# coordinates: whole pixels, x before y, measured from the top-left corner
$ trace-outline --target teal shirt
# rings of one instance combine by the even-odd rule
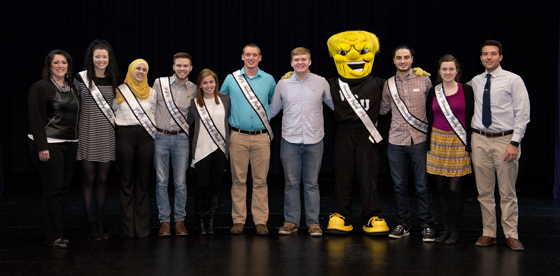
[[[265,127],[257,114],[246,99],[239,86],[232,75],[233,74],[229,74],[222,85],[220,92],[221,92],[229,96],[231,100],[231,114],[228,121],[231,126],[239,129],[248,130],[258,130],[265,129]],[[248,82],[264,107],[266,111],[269,122],[270,120],[270,112],[269,103],[272,99],[276,85],[274,78],[269,74],[259,69],[258,70],[256,75],[251,78],[246,75],[243,67],[240,71],[240,73],[245,76]]]

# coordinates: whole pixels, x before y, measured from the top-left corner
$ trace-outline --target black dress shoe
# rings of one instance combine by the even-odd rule
[[[448,245],[456,245],[459,241],[459,237],[451,237],[446,240],[445,239],[445,244]]]

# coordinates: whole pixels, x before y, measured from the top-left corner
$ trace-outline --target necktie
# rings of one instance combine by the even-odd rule
[[[483,125],[487,128],[491,125],[492,121],[491,111],[490,106],[490,92],[491,78],[491,74],[487,74],[486,77],[487,77],[487,81],[484,88],[483,98],[482,111],[482,121]]]

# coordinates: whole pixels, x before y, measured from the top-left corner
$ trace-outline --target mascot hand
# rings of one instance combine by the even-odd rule
[[[416,76],[420,76],[424,75],[427,76],[431,76],[431,74],[425,71],[421,68],[419,67],[415,67],[417,68],[413,68],[413,70]]]
[[[282,76],[280,80],[287,79],[291,77],[293,73],[293,71],[291,71],[287,72],[284,76]]]

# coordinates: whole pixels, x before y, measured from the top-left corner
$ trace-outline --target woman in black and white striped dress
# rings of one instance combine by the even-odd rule
[[[99,240],[108,238],[104,231],[102,222],[107,188],[106,182],[112,162],[116,160],[115,147],[114,114],[111,107],[116,91],[118,74],[115,56],[111,46],[106,40],[94,40],[88,47],[84,60],[84,70],[77,75],[74,82],[80,94],[82,106],[79,121],[79,136],[77,160],[81,163],[83,178],[83,204],[86,220],[87,235],[90,240]]]

